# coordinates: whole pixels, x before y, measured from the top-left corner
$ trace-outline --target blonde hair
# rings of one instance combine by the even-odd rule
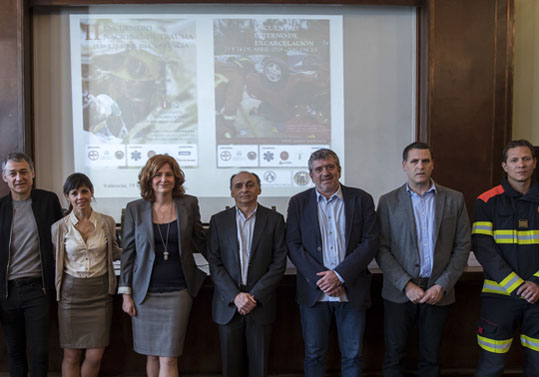
[[[172,170],[175,177],[175,182],[172,195],[175,198],[183,196],[185,192],[183,185],[185,181],[185,177],[183,172],[174,158],[168,155],[157,154],[151,157],[139,173],[139,184],[142,198],[153,203],[155,200],[155,194],[152,187],[152,179],[163,165],[168,164]]]

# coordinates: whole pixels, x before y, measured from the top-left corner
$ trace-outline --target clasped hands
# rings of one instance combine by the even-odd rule
[[[442,298],[444,294],[444,289],[440,285],[436,284],[426,290],[424,290],[420,287],[411,281],[409,281],[406,285],[404,290],[406,295],[411,302],[417,304],[428,304],[433,305],[439,302]]]
[[[319,288],[325,293],[329,296],[335,297],[339,297],[344,293],[344,289],[341,282],[333,270],[322,271],[317,273],[317,276],[322,276],[316,283]]]
[[[237,308],[238,313],[242,315],[246,315],[250,313],[257,305],[257,303],[255,299],[251,294],[245,292],[241,292],[236,295],[236,296],[233,301],[235,305]]]

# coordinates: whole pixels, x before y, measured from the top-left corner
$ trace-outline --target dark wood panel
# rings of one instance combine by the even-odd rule
[[[24,81],[24,21],[25,15],[24,0],[4,0],[0,9],[0,124],[0,157],[3,158],[8,152],[16,150],[27,150],[25,143],[25,131]],[[0,196],[4,195],[9,191],[2,179],[0,183]]]
[[[434,180],[463,192],[470,211],[477,195],[499,182],[502,175],[499,156],[511,133],[511,119],[512,51],[511,41],[513,12],[512,1],[470,0],[437,1],[429,0],[429,23],[427,99],[428,103],[423,121],[421,139],[426,140],[434,147],[435,155]]]
[[[230,3],[238,4],[238,1],[220,0],[161,0],[157,1],[147,0],[61,0],[29,0],[29,6],[85,6],[105,4],[121,5],[126,4],[134,5],[143,4],[171,4],[216,3]],[[248,0],[240,4],[256,4],[260,3],[271,4],[309,4],[354,5],[384,5],[407,6],[421,6],[424,0],[342,0],[338,1],[324,0]]]

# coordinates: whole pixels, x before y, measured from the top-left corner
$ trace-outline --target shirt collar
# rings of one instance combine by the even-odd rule
[[[72,225],[75,226],[79,223],[79,221],[77,217],[75,215],[73,209],[69,214],[69,219]],[[95,211],[92,210],[89,220],[94,226],[95,228],[97,225],[97,214],[96,216]]]
[[[335,197],[343,201],[343,196],[342,191],[340,183],[338,189],[327,201],[328,202],[334,199]],[[315,187],[315,191],[317,196],[317,202],[319,202],[322,200],[326,200],[326,197],[322,194],[317,191]]]
[[[424,196],[429,193],[437,194],[438,190],[437,190],[435,182],[431,179],[431,185],[429,189],[425,191],[423,195],[422,196]],[[412,190],[411,190],[408,184],[408,182],[406,182],[406,188],[407,192],[411,195],[416,194],[414,195],[421,196],[414,191]]]
[[[244,220],[247,220],[251,218],[256,212],[258,208],[258,202],[255,207],[251,213],[246,216],[244,216],[241,210],[236,206],[235,207],[237,216],[241,216]]]
[[[518,198],[523,197],[530,200],[535,201],[539,201],[539,183],[532,181],[530,187],[529,191],[524,195],[513,188],[509,182],[508,183],[507,177],[504,177],[501,183],[504,189],[504,191],[508,196]]]

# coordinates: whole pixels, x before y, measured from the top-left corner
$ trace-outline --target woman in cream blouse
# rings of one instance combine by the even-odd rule
[[[91,202],[94,191],[93,186],[88,177],[80,173],[74,173],[67,178],[63,188],[64,195],[70,204],[70,212],[52,226],[52,239],[55,247],[56,265],[56,284],[60,338],[60,344],[64,351],[62,366],[62,377],[70,376],[93,377],[98,375],[104,350],[109,343],[110,328],[112,312],[112,297],[116,289],[116,279],[112,260],[119,259],[121,252],[116,239],[115,222],[112,217],[92,211]],[[85,357],[81,366],[80,360],[85,350]]]

